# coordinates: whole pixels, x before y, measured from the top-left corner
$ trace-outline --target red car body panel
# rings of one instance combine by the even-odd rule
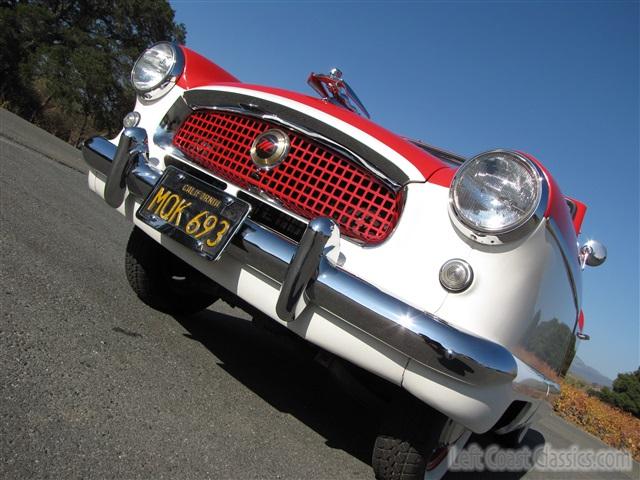
[[[558,228],[559,232],[562,236],[572,258],[577,260],[579,257],[577,242],[577,232],[565,197],[556,181],[545,166],[541,162],[531,155],[521,152],[537,165],[542,171],[546,178],[549,189],[549,195],[547,207],[544,216],[554,220]]]
[[[183,72],[176,84],[186,90],[213,83],[230,82],[239,82],[239,80],[228,72],[206,58],[191,50],[184,46],[181,46],[185,60],[185,65]]]
[[[576,234],[580,234],[583,221],[587,210],[587,206],[583,203],[575,199],[570,197],[565,197],[569,200],[574,204],[576,209],[575,213],[573,217],[573,221]]]
[[[449,188],[457,171],[457,167],[448,167],[437,171],[434,175],[429,178],[429,182],[438,185]]]

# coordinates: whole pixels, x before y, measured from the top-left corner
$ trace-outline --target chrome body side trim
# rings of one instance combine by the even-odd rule
[[[514,390],[523,396],[540,400],[545,399],[551,402],[560,392],[560,386],[555,382],[549,379],[518,358],[514,356],[517,366],[518,373],[513,382]]]
[[[290,308],[291,301],[302,293],[317,307],[326,311],[438,373],[469,385],[480,386],[497,385],[511,382],[518,373],[516,361],[511,353],[504,347],[491,341],[457,329],[432,314],[418,310],[334,265],[322,254],[319,259],[301,253],[298,267],[293,265],[299,245],[266,229],[248,219],[234,237],[225,252],[250,267],[285,285],[282,305]],[[149,193],[157,180],[156,173],[143,159],[127,172],[127,184],[136,185],[135,195]],[[316,252],[326,232],[322,227],[318,242],[311,242],[310,252]],[[92,145],[102,145],[101,141],[94,139],[84,146],[89,151]],[[103,153],[108,149],[103,145],[99,147]],[[110,171],[101,171],[109,177]]]
[[[564,238],[560,233],[559,227],[554,219],[551,216],[546,223],[547,229],[553,238],[561,253],[567,273],[569,277],[573,294],[574,302],[576,309],[576,324],[578,314],[581,309],[582,289],[582,278],[579,260],[571,252],[572,250]]]

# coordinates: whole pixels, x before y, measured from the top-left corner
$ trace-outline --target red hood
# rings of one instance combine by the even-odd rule
[[[178,85],[187,90],[205,86],[230,89],[247,90],[262,95],[266,95],[278,102],[295,102],[298,107],[309,109],[319,115],[324,114],[355,129],[393,153],[398,165],[407,175],[411,181],[428,181],[448,188],[457,169],[409,142],[403,138],[367,119],[345,109],[311,96],[276,88],[241,83],[237,78],[204,57],[183,46],[182,49],[185,55],[185,65],[184,72],[178,80]],[[566,201],[556,182],[545,167],[534,157],[526,155],[542,169],[549,185],[549,203],[545,216],[554,219],[562,235],[577,258],[576,235],[586,207],[580,210],[579,218],[572,220]]]
[[[398,166],[405,172],[411,181],[426,181],[437,171],[449,166],[436,157],[422,150],[403,138],[369,120],[343,108],[339,107],[315,97],[281,89],[256,85],[245,84],[212,62],[185,47],[181,47],[185,55],[185,65],[184,72],[178,80],[177,84],[186,90],[205,86],[244,89],[269,95],[287,101],[292,101],[298,104],[330,116],[359,130],[369,137],[379,142],[397,154],[401,158]]]

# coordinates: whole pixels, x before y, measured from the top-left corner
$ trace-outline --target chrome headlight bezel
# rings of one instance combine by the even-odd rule
[[[478,243],[488,245],[498,245],[514,241],[530,233],[542,220],[548,205],[549,195],[549,189],[545,174],[536,164],[524,155],[517,152],[499,149],[482,153],[465,162],[457,171],[451,184],[449,195],[449,216],[456,229],[466,237]],[[509,157],[513,161],[520,163],[530,174],[536,187],[536,195],[530,209],[518,221],[501,228],[491,228],[475,225],[468,221],[456,205],[455,194],[462,177],[472,165],[497,155]]]
[[[132,85],[138,96],[142,100],[155,100],[167,94],[175,84],[177,80],[183,72],[185,64],[185,59],[182,49],[176,43],[163,41],[155,44],[143,51],[134,64],[130,74],[130,80]],[[144,87],[137,86],[137,80],[135,77],[137,68],[142,59],[153,50],[161,46],[170,48],[172,55],[172,60],[170,65],[169,65],[159,81],[148,87]]]

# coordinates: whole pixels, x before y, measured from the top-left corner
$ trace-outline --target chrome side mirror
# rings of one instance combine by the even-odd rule
[[[583,269],[586,265],[594,267],[598,266],[604,263],[607,257],[607,249],[603,244],[595,240],[588,240],[580,249],[580,260]]]

